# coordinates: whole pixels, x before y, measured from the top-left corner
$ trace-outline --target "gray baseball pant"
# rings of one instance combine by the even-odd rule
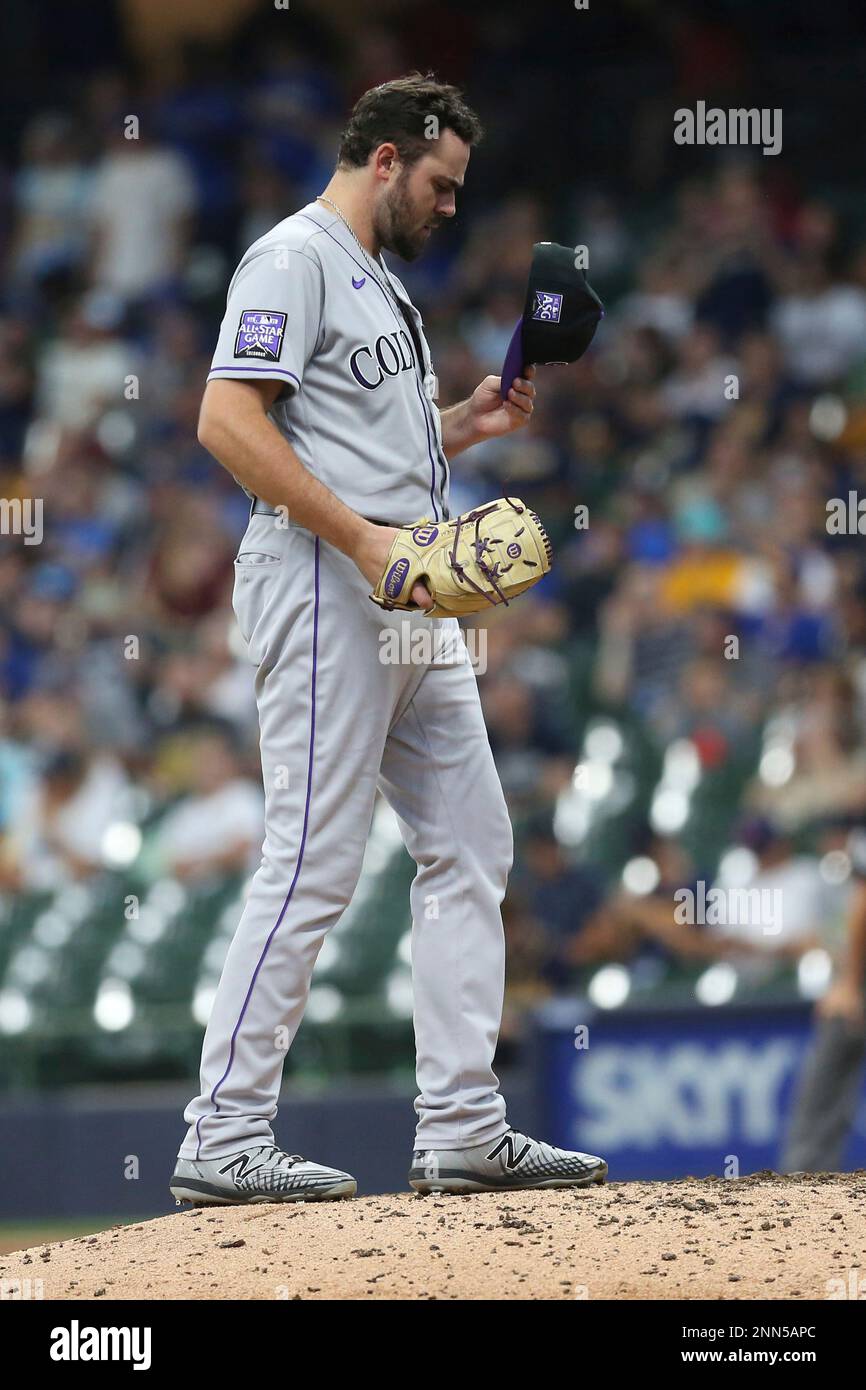
[[[263,853],[224,967],[203,1044],[199,1092],[184,1112],[189,1128],[179,1154],[187,1158],[217,1158],[256,1143],[271,1142],[285,1055],[304,1014],[313,968],[327,932],[339,921],[358,880],[379,787],[397,815],[405,845],[418,866],[411,892],[418,1148],[459,1148],[485,1143],[506,1131],[505,1106],[492,1065],[501,1017],[504,988],[504,939],[500,908],[512,859],[512,830],[484,724],[476,682],[457,621],[383,611],[369,600],[369,586],[350,559],[297,525],[278,528],[270,516],[253,514],[236,560],[233,605],[255,672],[267,819]],[[450,659],[419,663],[405,641],[401,661],[383,660],[383,636],[407,623],[411,631],[432,624],[453,630]]]

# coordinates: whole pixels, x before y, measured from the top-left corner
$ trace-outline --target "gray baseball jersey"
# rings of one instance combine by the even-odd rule
[[[369,601],[369,585],[351,559],[304,528],[254,508],[235,563],[234,608],[255,672],[267,824],[263,852],[224,966],[204,1041],[199,1094],[187,1106],[183,1159],[217,1158],[272,1139],[284,1058],[303,1016],[317,954],[356,890],[378,792],[391,804],[418,871],[410,894],[418,1085],[416,1147],[422,1150],[468,1147],[498,1140],[508,1126],[493,1062],[503,1003],[505,951],[500,907],[512,858],[512,830],[484,725],[475,677],[456,619],[384,611]],[[358,512],[374,520],[441,519],[447,503],[448,476],[422,323],[399,282],[384,269],[374,273],[341,220],[311,203],[252,246],[233,278],[211,377],[254,379],[264,374],[285,384],[270,414],[308,469]]]
[[[421,318],[399,280],[381,262],[376,274],[341,218],[314,202],[282,221],[249,248],[233,276],[209,378],[275,379],[285,386],[269,416],[291,444],[304,466],[350,507],[366,517],[396,523],[447,517],[448,464],[443,450],[434,374]]]

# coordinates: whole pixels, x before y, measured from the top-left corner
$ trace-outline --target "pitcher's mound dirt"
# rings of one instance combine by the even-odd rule
[[[586,1190],[422,1198],[407,1194],[372,1197],[334,1203],[199,1209],[0,1256],[0,1279],[41,1279],[45,1299],[522,1299],[783,1299],[851,1297],[866,1291],[866,1172],[796,1178],[767,1173],[734,1180],[690,1178],[668,1183],[614,1183]]]

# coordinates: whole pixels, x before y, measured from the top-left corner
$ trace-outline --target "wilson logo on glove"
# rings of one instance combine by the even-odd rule
[[[427,616],[459,616],[508,602],[538,581],[551,568],[551,545],[541,521],[519,498],[501,498],[435,526],[426,520],[400,529],[391,548],[383,574],[370,597],[384,609],[418,610],[418,606],[410,598],[415,583],[422,581],[435,601]]]
[[[406,576],[409,572],[410,564],[409,559],[403,558],[396,561],[391,567],[387,574],[384,584],[384,593],[389,599],[397,597],[403,587]]]

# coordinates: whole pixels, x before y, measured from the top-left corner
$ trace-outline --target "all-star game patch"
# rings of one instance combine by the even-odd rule
[[[287,315],[282,312],[255,310],[247,310],[241,314],[234,355],[237,358],[252,358],[275,362],[280,358]]]
[[[536,290],[532,316],[533,320],[545,322],[559,322],[562,308],[562,294]]]

